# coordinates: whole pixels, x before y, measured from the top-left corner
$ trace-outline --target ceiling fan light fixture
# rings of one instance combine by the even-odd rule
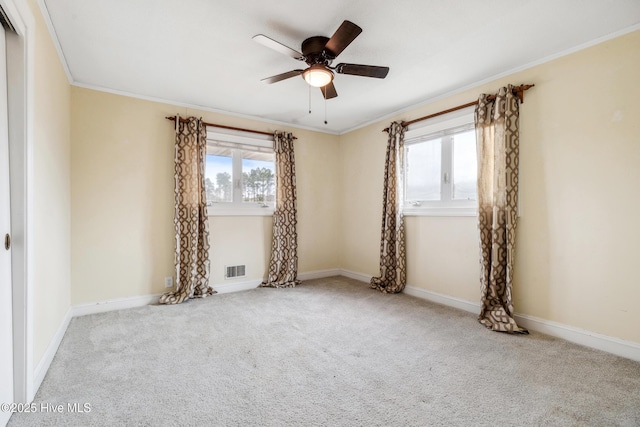
[[[310,86],[317,87],[323,87],[330,83],[333,80],[334,76],[331,70],[320,64],[314,64],[305,70],[302,74],[304,79]]]

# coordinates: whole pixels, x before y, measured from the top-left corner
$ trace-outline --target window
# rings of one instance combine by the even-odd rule
[[[404,212],[408,215],[461,215],[475,215],[477,211],[477,164],[476,141],[473,114],[472,110],[464,110],[428,122],[417,128],[410,128],[405,134],[404,163]]]
[[[216,128],[208,128],[207,139],[207,153],[205,179],[207,200],[209,215],[271,215],[274,209],[276,189],[275,156],[273,149],[273,141],[272,137],[250,134],[238,131],[222,130]]]

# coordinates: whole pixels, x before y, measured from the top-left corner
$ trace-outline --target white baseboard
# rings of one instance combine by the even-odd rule
[[[372,276],[352,271],[350,270],[342,269],[338,271],[340,271],[340,275],[349,278],[363,282],[368,283],[371,281]]]
[[[33,379],[33,384],[34,396],[38,390],[55,356],[72,318],[73,316],[73,309],[69,308],[53,337],[40,361],[38,363],[35,369]]]
[[[144,306],[157,303],[159,298],[162,294],[147,295],[115,299],[97,302],[80,304],[71,307],[73,317],[75,317],[118,310]],[[261,278],[247,281],[215,284],[211,286],[219,293],[227,293],[243,291],[256,288],[262,283]],[[309,280],[334,276],[341,275],[342,270],[338,269],[330,269],[300,273],[297,277],[301,280]]]
[[[72,306],[72,317],[76,317],[93,314],[144,306],[157,303],[161,294],[154,294],[148,295],[114,299],[98,302],[88,303]]]
[[[262,282],[261,278],[243,282],[224,283],[212,286],[219,293],[227,293],[243,291],[257,288]],[[329,270],[322,270],[300,273],[298,274],[297,278],[302,281],[323,278],[340,275],[341,269],[331,269]]]
[[[341,275],[341,269],[329,269],[327,270],[320,270],[308,272],[300,273],[298,275],[298,279],[303,281],[306,280],[310,280],[324,278]]]
[[[403,293],[433,302],[477,314],[480,310],[480,304],[442,294],[411,286],[406,286]]]
[[[528,329],[563,339],[581,345],[610,353],[640,362],[640,343],[631,342],[563,324],[548,320],[539,318],[532,316],[515,313],[514,318],[518,324]]]
[[[239,282],[225,283],[213,285],[212,286],[219,294],[228,293],[243,291],[256,288],[263,282],[259,278],[254,280]]]
[[[581,345],[603,351],[640,362],[640,343],[631,342],[585,330],[556,322],[528,315],[515,313],[514,318],[519,325],[536,332],[542,333]],[[440,304],[476,314],[480,312],[480,304],[473,302],[433,292],[408,285],[403,292],[410,295]]]

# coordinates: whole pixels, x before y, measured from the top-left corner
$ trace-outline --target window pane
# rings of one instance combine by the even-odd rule
[[[453,200],[477,200],[477,160],[475,130],[465,132],[453,135]]]
[[[406,192],[405,199],[408,201],[423,201],[440,200],[441,196],[441,139],[436,139],[414,144],[407,146],[406,153]]]
[[[205,183],[208,202],[232,202],[232,158],[231,149],[226,152],[221,152],[214,154],[207,154],[206,161]]]
[[[265,203],[274,202],[275,198],[275,170],[274,153],[268,153],[247,151],[243,151],[242,156],[243,193],[242,198],[243,202],[260,202]]]

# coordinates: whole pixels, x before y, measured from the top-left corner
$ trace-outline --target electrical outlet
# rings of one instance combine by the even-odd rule
[[[165,288],[172,288],[173,286],[173,277],[165,277]]]

